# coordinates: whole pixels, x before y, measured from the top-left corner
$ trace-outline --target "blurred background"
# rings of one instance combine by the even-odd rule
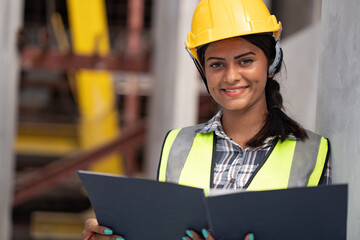
[[[85,193],[76,175],[78,169],[155,179],[163,138],[168,130],[206,121],[218,111],[218,107],[210,100],[191,60],[184,49],[185,34],[190,31],[191,17],[198,0],[0,0],[0,45],[1,51],[0,108],[1,112],[0,131],[0,194],[0,239],[9,240],[65,239],[80,240],[85,219],[94,215]],[[359,67],[360,18],[354,11],[360,9],[360,3],[356,0],[347,0],[345,5],[335,0],[265,0],[271,12],[283,23],[282,43],[286,67],[277,78],[280,82],[287,112],[307,128],[329,137],[332,144],[333,178],[335,183],[349,183],[350,189],[348,239],[359,239],[360,209],[355,200],[360,197],[359,186],[360,178],[358,127],[360,85],[358,81]]]

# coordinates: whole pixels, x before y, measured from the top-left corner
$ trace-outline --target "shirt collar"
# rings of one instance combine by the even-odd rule
[[[219,110],[209,121],[199,127],[196,131],[196,132],[201,133],[205,133],[214,132],[218,135],[222,136],[226,136],[221,123],[221,119],[223,114],[223,110]],[[293,140],[298,140],[300,139],[296,137],[292,134],[291,134],[286,138]],[[275,138],[275,136],[271,136],[273,137],[269,137],[263,142],[266,143],[267,143]]]
[[[221,124],[221,120],[223,113],[223,111],[221,110],[217,112],[215,116],[214,116],[207,122],[199,127],[196,131],[196,132],[201,133],[218,132],[224,132]]]

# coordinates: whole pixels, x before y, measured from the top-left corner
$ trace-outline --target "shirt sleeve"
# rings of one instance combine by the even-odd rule
[[[327,185],[331,185],[332,184],[331,171],[331,161],[330,157],[329,157],[326,162],[326,165],[322,174],[322,176],[320,180],[319,185],[323,186]]]

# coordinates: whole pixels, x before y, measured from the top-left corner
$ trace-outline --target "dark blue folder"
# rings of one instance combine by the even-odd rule
[[[336,185],[334,186],[324,186],[304,188],[295,188],[283,190],[278,190],[255,192],[245,192],[219,196],[209,197],[206,199],[210,225],[216,240],[237,240],[242,239],[247,233],[253,232],[256,240],[346,240],[347,204],[347,185]]]
[[[327,187],[307,188],[296,188],[284,190],[233,193],[219,196],[204,197],[204,190],[175,184],[142,179],[129,178],[83,171],[77,172],[85,188],[98,220],[99,224],[110,228],[117,234],[121,235],[127,240],[155,239],[160,240],[181,240],[187,229],[193,229],[199,232],[204,228],[210,229],[216,240],[241,240],[249,232],[254,233],[256,240],[317,240],[321,239],[332,240],[346,240],[347,198],[347,185],[340,185]]]
[[[164,183],[150,180],[130,178],[102,174],[98,174],[84,171],[78,171],[78,174],[87,192],[99,224],[110,228],[117,234],[121,235],[127,240],[140,240],[144,239],[155,240],[181,240],[187,229],[194,229],[200,232],[202,228],[208,228],[205,210],[203,190],[169,183]]]

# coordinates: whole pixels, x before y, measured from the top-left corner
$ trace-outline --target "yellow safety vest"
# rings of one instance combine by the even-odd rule
[[[310,131],[306,130],[308,135],[308,139],[304,141],[299,141],[291,139],[287,139],[282,142],[279,140],[268,156],[258,168],[250,179],[247,185],[247,190],[264,190],[281,189],[293,187],[317,186],[321,178],[326,162],[328,150],[328,140]],[[170,131],[164,141],[158,173],[158,180],[176,183],[194,187],[203,188],[207,194],[213,183],[213,173],[216,145],[213,132],[209,133],[197,133],[195,130],[201,126],[197,125],[180,129]]]

